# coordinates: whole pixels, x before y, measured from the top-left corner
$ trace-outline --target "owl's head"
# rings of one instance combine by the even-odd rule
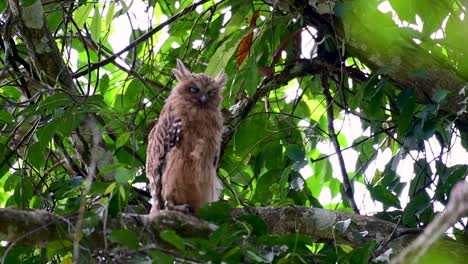
[[[187,101],[193,103],[195,106],[212,108],[213,107],[218,107],[221,105],[222,95],[227,79],[226,75],[223,70],[214,78],[201,73],[197,74],[189,71],[182,62],[178,58],[176,68],[172,70],[179,83],[174,89],[173,93]]]

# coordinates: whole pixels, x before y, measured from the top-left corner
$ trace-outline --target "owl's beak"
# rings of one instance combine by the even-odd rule
[[[206,94],[202,94],[199,98],[200,103],[205,104],[207,100],[207,95]]]

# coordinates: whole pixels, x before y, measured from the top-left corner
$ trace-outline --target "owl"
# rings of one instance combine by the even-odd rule
[[[158,121],[149,134],[147,151],[146,172],[151,192],[152,207],[149,215],[153,215],[161,209],[176,210],[184,212],[195,212],[205,203],[218,200],[222,186],[217,176],[216,172],[223,131],[223,119],[221,111],[222,93],[228,77],[223,71],[213,78],[204,74],[198,74],[190,72],[181,61],[177,59],[177,65],[173,72],[178,82],[171,92],[165,103],[159,117]]]

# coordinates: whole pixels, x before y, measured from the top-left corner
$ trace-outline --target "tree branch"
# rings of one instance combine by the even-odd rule
[[[343,179],[343,183],[344,191],[346,195],[351,207],[355,213],[359,214],[359,210],[354,200],[354,197],[352,185],[347,174],[344,159],[342,155],[341,148],[337,138],[333,123],[334,119],[333,108],[333,102],[334,100],[331,95],[329,89],[328,77],[328,73],[322,72],[321,76],[322,88],[327,104],[326,113],[327,111],[328,134],[330,135],[330,139],[335,149],[338,159],[340,167],[341,174]]]
[[[366,242],[373,240],[379,243],[384,241],[390,236],[397,238],[409,233],[418,233],[418,229],[405,228],[390,222],[371,217],[337,211],[327,210],[319,208],[309,208],[297,206],[288,206],[286,207],[253,207],[249,209],[250,213],[245,209],[236,208],[231,210],[231,215],[234,219],[247,214],[254,214],[263,219],[268,226],[269,233],[276,235],[284,235],[300,233],[318,242],[346,244],[356,247]],[[0,213],[0,240],[8,241],[17,245],[45,247],[48,242],[59,239],[70,239],[73,232],[71,224],[76,215],[65,218],[60,217],[46,211],[38,210],[32,210],[24,211],[11,208],[1,208]],[[175,230],[180,236],[189,237],[207,238],[215,230],[216,226],[191,215],[187,215],[176,211],[169,211],[163,210],[152,219],[147,215],[122,215],[108,219],[107,228],[111,230],[122,229],[128,229],[139,235],[141,241],[159,241],[159,233],[165,230]],[[96,232],[91,233],[91,237],[82,238],[91,243],[94,250],[98,250],[104,248],[103,237],[109,234],[102,229],[103,224],[95,224]],[[341,231],[335,229],[336,223],[350,220],[353,224]],[[361,237],[356,237],[356,232],[368,234]]]
[[[358,81],[364,81],[368,78],[362,73],[357,71],[352,68],[348,67],[339,68],[321,59],[304,60],[299,60],[292,64],[287,66],[284,70],[270,78],[264,79],[252,97],[242,97],[237,103],[237,107],[231,117],[226,121],[236,128],[249,114],[257,102],[262,98],[266,96],[269,92],[279,88],[286,84],[293,79],[308,76],[319,74],[323,71],[326,72],[339,74],[339,73],[343,72],[347,74],[352,78]],[[223,139],[223,149],[232,137],[236,129],[231,129],[224,134]]]

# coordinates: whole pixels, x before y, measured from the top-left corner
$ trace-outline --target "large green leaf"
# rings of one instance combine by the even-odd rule
[[[109,237],[111,241],[121,244],[131,249],[136,249],[139,247],[139,243],[138,236],[133,232],[127,229],[118,229],[116,230],[112,230],[110,237]]]
[[[267,118],[263,115],[254,115],[245,120],[239,127],[236,131],[234,136],[233,143],[234,153],[241,157],[247,155],[250,151],[257,152],[263,142],[259,141],[266,135]]]
[[[401,208],[400,203],[398,197],[388,190],[380,185],[376,185],[378,186],[368,188],[371,190],[371,194],[372,198],[383,203],[384,207],[387,208],[391,206],[398,208]]]
[[[226,68],[232,57],[235,52],[236,52],[240,42],[246,33],[242,31],[238,31],[233,33],[221,44],[213,55],[206,68],[205,73],[210,76],[214,76]]]
[[[91,36],[95,42],[99,42],[100,41],[101,31],[101,19],[102,17],[97,6],[94,7],[94,12],[90,27],[90,30]]]

